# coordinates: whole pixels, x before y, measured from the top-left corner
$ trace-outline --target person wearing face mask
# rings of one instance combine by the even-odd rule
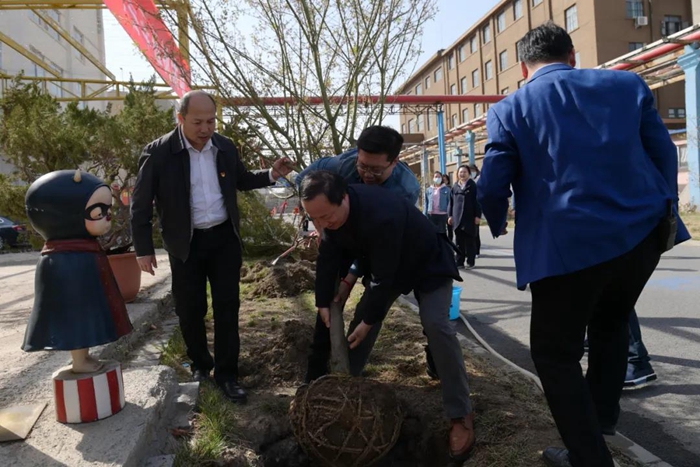
[[[442,172],[436,171],[433,178],[433,186],[428,187],[425,196],[425,213],[435,226],[438,232],[446,234],[447,220],[448,216],[447,211],[450,198],[450,188],[443,183]]]
[[[477,186],[471,178],[471,171],[468,166],[464,165],[458,169],[458,182],[452,187],[447,211],[449,216],[447,221],[448,225],[453,226],[458,249],[457,256],[457,266],[462,269],[466,258],[467,269],[472,269],[475,265],[477,233],[481,222],[481,210],[476,199]]]
[[[442,175],[443,183],[444,185],[451,189],[452,189],[452,185],[451,181],[450,176],[449,174],[444,174]],[[452,243],[454,240],[454,235],[453,226],[448,223],[447,228],[447,237]]]
[[[309,174],[322,170],[339,175],[349,184],[377,185],[391,192],[415,206],[419,197],[420,185],[416,177],[409,167],[398,159],[403,145],[403,137],[394,129],[383,126],[371,126],[364,129],[357,140],[356,147],[337,156],[321,158],[313,163],[298,175],[294,181],[299,189],[303,181]],[[328,363],[330,356],[330,334],[319,314],[317,318],[314,335],[309,356],[305,381],[309,382],[328,373]],[[370,354],[381,327],[381,323],[374,326],[363,343],[349,352],[350,372],[354,375],[360,375]],[[363,269],[356,258],[350,258],[344,270],[335,300],[344,303],[359,278],[364,276]],[[349,334],[353,331],[365,315],[370,312],[366,291],[355,309],[355,317],[349,326]],[[380,310],[371,311],[386,314],[399,295],[387,299],[382,305]],[[433,367],[429,351],[426,350],[429,366]],[[368,291],[370,284],[366,280],[362,282]],[[321,225],[315,225],[316,229],[323,230]]]

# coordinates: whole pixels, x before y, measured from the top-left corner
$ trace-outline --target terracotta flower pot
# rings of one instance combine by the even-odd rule
[[[135,251],[121,254],[108,255],[109,262],[113,272],[120,291],[125,301],[129,303],[135,299],[140,289],[141,281],[141,271],[137,261]]]

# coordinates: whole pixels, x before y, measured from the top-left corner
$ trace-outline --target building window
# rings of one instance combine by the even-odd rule
[[[422,88],[422,84],[420,83],[416,85],[415,89],[415,93],[416,95],[420,95],[423,94]]]
[[[462,122],[465,123],[469,122],[469,113],[468,108],[464,108],[462,112]]]
[[[645,45],[645,43],[641,42],[630,42],[629,45],[629,50],[630,52],[643,48]]]
[[[475,107],[475,118],[477,118],[481,116],[482,114],[482,104],[476,104]]]
[[[669,118],[681,118],[681,119],[686,117],[685,110],[684,108],[669,108]]]
[[[49,93],[55,97],[60,98],[64,97],[63,90],[59,83],[55,82],[49,82]],[[49,62],[50,66],[57,72],[59,76],[63,76],[63,70],[57,65],[53,62]]]
[[[491,40],[491,29],[489,24],[488,24],[483,27],[483,40],[484,44],[489,43]]]
[[[461,45],[459,48],[459,59],[460,63],[464,61],[466,58],[466,47],[465,45]]]
[[[462,94],[466,94],[468,91],[468,84],[467,79],[466,77],[462,77],[460,81],[461,91]]]
[[[473,87],[475,87],[479,86],[479,70],[477,69],[472,71],[472,79]]]
[[[664,17],[664,21],[662,27],[662,35],[666,36],[674,34],[682,30],[682,20],[680,16],[668,16],[668,15]]]
[[[429,109],[426,114],[426,116],[427,130],[430,131],[432,130],[432,121]]]
[[[97,34],[103,34],[103,20],[102,11],[99,9],[97,9],[96,12]]]
[[[487,81],[493,78],[493,66],[492,61],[488,61],[485,65],[485,81]]]
[[[525,79],[518,81],[518,89],[522,88],[525,84],[526,83]]]
[[[402,124],[401,127],[401,132],[402,134],[406,134],[406,124]]]
[[[543,1],[544,0],[532,0],[532,3],[533,7],[540,5]]]
[[[636,18],[644,15],[644,7],[643,0],[626,0],[626,14],[627,18]]]
[[[522,1],[523,0],[515,0],[513,4],[513,8],[514,18],[516,21],[523,16]]]
[[[414,121],[415,120],[411,119],[408,121],[408,125],[409,133],[411,134],[415,133]]]
[[[81,31],[74,27],[72,36],[75,41],[84,46],[84,36]],[[82,63],[85,63],[85,58],[79,50],[74,48],[73,50],[74,54],[74,57]]]
[[[423,116],[424,115],[420,114],[416,116],[416,123],[418,133],[423,131]]]
[[[61,42],[61,38],[57,31],[52,28],[49,24],[40,17],[34,11],[30,11],[29,14],[31,20],[44,30],[47,34],[60,43]],[[60,13],[56,10],[42,10],[42,12],[60,24]]]
[[[507,87],[503,89],[502,88],[501,93],[503,95],[508,95],[509,93],[509,87]]]
[[[451,70],[454,68],[454,55],[451,53],[448,58],[448,69]]]
[[[576,63],[575,68],[580,69],[581,69],[581,60],[580,53],[576,51],[575,58]]]
[[[473,36],[470,40],[470,52],[472,53],[476,53],[478,49],[478,41],[476,36]]]
[[[505,12],[501,12],[497,17],[497,30],[499,33],[504,31],[506,28],[506,16]]]
[[[426,90],[430,87],[431,83],[431,77],[429,76],[428,75],[425,79],[425,88]]]
[[[451,128],[455,128],[458,124],[458,116],[456,113],[452,115],[451,120],[452,125]]]
[[[442,79],[443,72],[441,67],[437,69],[436,69],[434,73],[434,82],[436,83]]]
[[[499,59],[500,71],[502,72],[507,69],[508,65],[508,63],[507,50],[503,50],[499,55]]]
[[[578,29],[577,5],[573,5],[573,6],[565,10],[565,20],[566,28],[567,32],[571,32]]]
[[[452,84],[450,87],[450,94],[452,95],[456,95],[457,93],[456,84]]]

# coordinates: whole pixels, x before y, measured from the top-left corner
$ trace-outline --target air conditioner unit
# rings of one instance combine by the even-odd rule
[[[648,26],[648,17],[644,16],[637,16],[639,17],[635,17],[635,27],[638,28],[646,26]]]

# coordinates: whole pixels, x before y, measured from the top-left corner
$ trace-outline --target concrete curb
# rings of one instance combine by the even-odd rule
[[[616,448],[632,460],[644,466],[653,467],[672,467],[671,465],[662,460],[633,441],[627,438],[618,432],[615,436],[605,436],[607,442]],[[519,374],[515,369],[509,367],[503,362],[496,358],[479,344],[473,340],[469,339],[458,333],[457,337],[463,347],[476,354],[487,358],[508,372]],[[403,297],[399,297],[399,304],[408,308],[417,314],[419,310],[418,307]],[[535,387],[533,384],[533,391]]]

